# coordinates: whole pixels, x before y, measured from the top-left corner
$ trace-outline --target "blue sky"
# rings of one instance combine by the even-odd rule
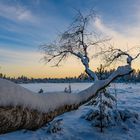
[[[87,13],[89,9],[93,8],[96,10],[99,17],[93,25],[101,32],[106,35],[110,36],[114,39],[112,41],[115,45],[122,46],[129,46],[136,45],[140,44],[139,38],[140,24],[140,10],[139,6],[140,2],[139,0],[0,0],[0,62],[2,67],[1,71],[9,75],[14,76],[22,75],[22,74],[35,77],[40,76],[41,77],[42,72],[46,72],[43,76],[55,76],[55,69],[53,69],[53,74],[48,74],[51,69],[39,62],[41,55],[38,49],[38,46],[43,43],[48,43],[54,40],[59,33],[64,31],[71,22],[75,14],[75,9],[80,9],[83,13]],[[31,74],[32,68],[34,71],[38,71],[38,73]],[[61,67],[59,71],[65,71],[65,67]],[[70,75],[77,75],[80,71],[76,72]],[[63,77],[61,74],[57,77]],[[74,65],[80,65],[78,63]],[[18,68],[18,74],[16,73]],[[31,70],[27,69],[30,67]],[[66,71],[66,75],[68,74]]]

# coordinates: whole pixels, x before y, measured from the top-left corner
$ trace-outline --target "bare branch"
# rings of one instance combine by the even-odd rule
[[[137,59],[140,55],[140,53],[138,53],[133,59],[133,60]]]
[[[116,48],[114,48],[111,44],[109,48],[107,48],[107,50],[101,48],[101,51],[95,55],[97,56],[95,57],[103,55],[103,59],[105,62],[105,66],[109,66],[110,65],[114,62],[119,60],[123,60],[121,59],[125,56],[126,57],[126,61],[128,65],[131,65],[132,61],[139,57],[140,53],[139,53],[133,58],[129,52],[129,51],[133,49],[132,47],[130,50],[124,51],[120,49]]]
[[[90,41],[90,44],[88,41],[87,42],[89,34],[87,32],[88,25],[90,20],[93,19],[94,21],[95,15],[96,17],[95,11],[91,10],[89,14],[85,16],[79,11],[76,12],[78,13],[76,16],[70,27],[65,32],[61,34],[59,40],[55,42],[57,43],[46,45],[47,44],[41,46],[44,51],[45,56],[44,57],[45,62],[49,63],[50,62],[56,62],[54,66],[59,66],[60,63],[64,60],[70,55],[74,55],[76,57],[80,59],[85,68],[85,72],[94,80],[98,80],[97,76],[96,75],[89,67],[89,62],[90,62],[88,49],[90,46],[94,46],[99,45],[107,41],[109,39],[101,39],[97,38],[93,39],[97,41]],[[95,37],[95,35],[93,36]]]

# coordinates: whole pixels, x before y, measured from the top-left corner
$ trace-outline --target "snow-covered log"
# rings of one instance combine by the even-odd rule
[[[0,133],[6,133],[12,131],[23,129],[35,130],[35,129],[39,128],[52,120],[57,116],[66,112],[76,109],[81,105],[87,102],[95,96],[96,96],[97,92],[108,85],[115,79],[120,76],[122,76],[131,73],[132,71],[131,67],[128,65],[124,66],[122,66],[117,69],[108,79],[104,80],[97,80],[93,85],[77,94],[58,93],[44,94],[37,94],[22,87],[21,86],[4,79],[0,79]]]

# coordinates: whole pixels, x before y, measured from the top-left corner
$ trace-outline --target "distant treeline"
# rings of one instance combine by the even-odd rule
[[[73,77],[57,78],[29,78],[25,76],[21,76],[16,78],[14,77],[9,77],[4,74],[0,73],[0,78],[7,79],[16,83],[67,83],[71,82],[69,83],[80,82],[93,82],[93,80],[92,79],[88,77],[86,73],[82,73],[77,77]],[[140,82],[140,70],[134,70],[134,72],[129,75],[122,77],[121,77],[114,81],[116,82],[131,82],[135,83],[136,82]],[[107,70],[109,71],[105,70],[103,73],[103,75],[102,79],[105,79],[115,71],[114,69],[112,70]],[[99,75],[99,72],[96,72],[97,75]]]

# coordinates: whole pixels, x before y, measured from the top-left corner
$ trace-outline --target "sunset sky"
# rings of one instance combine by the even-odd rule
[[[98,17],[93,23],[93,27],[104,35],[112,38],[111,42],[115,47],[119,47],[123,49],[128,48],[134,46],[140,45],[140,0],[0,0],[0,67],[0,73],[4,73],[10,76],[19,76],[23,75],[31,77],[55,77],[76,76],[80,74],[84,70],[80,62],[73,57],[64,62],[61,67],[57,68],[46,65],[39,60],[43,57],[38,46],[44,43],[49,43],[53,41],[61,31],[62,32],[67,29],[72,20],[75,15],[75,9],[80,9],[83,13],[87,13],[89,9],[93,8],[97,11]],[[91,68],[95,69],[99,64],[92,59]],[[140,59],[138,59],[133,66],[135,68],[140,68]]]

